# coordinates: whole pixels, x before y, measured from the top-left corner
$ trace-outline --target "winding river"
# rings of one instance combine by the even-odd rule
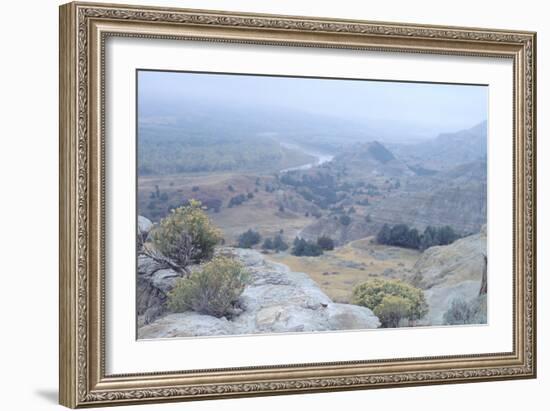
[[[316,166],[332,161],[334,157],[334,155],[323,153],[319,151],[301,146],[295,144],[285,143],[281,143],[281,146],[291,149],[300,151],[308,155],[315,157],[315,161],[298,166],[296,166],[280,170],[280,173],[284,173],[301,170],[306,170]]]

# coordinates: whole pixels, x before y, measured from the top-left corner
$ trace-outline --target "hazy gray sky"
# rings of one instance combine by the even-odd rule
[[[408,130],[417,137],[431,137],[439,133],[469,128],[487,119],[488,101],[488,87],[482,86],[354,80],[340,80],[257,76],[146,71],[139,71],[139,99],[159,104],[180,99],[212,100],[237,106],[277,106],[331,116],[354,121],[369,122],[376,128],[384,127]]]

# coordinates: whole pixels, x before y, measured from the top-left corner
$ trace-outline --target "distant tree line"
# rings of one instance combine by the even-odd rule
[[[318,237],[316,241],[312,241],[297,237],[293,240],[293,246],[290,253],[297,256],[317,256],[322,255],[324,251],[329,251],[334,249],[335,245],[334,241],[328,236],[325,235]],[[262,239],[260,233],[252,229],[248,229],[238,237],[238,246],[241,248],[252,248],[260,243]],[[261,247],[264,250],[272,250],[278,252],[282,252],[287,250],[289,246],[284,240],[280,232],[276,236],[265,238]]]
[[[239,194],[230,198],[228,205],[229,209],[230,208],[241,205],[242,204],[246,201],[251,199],[254,198],[254,194],[250,192],[246,194]]]
[[[194,125],[194,132],[188,128],[171,127],[151,125],[139,127],[138,172],[139,176],[176,174],[200,172],[211,172],[245,170],[264,170],[269,169],[276,170],[286,165],[301,164],[309,161],[310,157],[297,150],[282,147],[276,140],[265,138],[260,140],[247,136],[243,136],[237,131],[232,132],[226,127],[221,130],[216,130],[216,125],[208,124],[203,131],[198,131]]]
[[[323,254],[323,250],[321,246],[320,246],[315,242],[306,240],[306,239],[296,237],[293,243],[293,247],[291,253],[296,256],[318,256]]]
[[[312,241],[301,238],[296,237],[293,243],[293,247],[291,253],[296,256],[317,256],[322,255],[324,251],[328,251],[333,250],[335,245],[333,240],[329,237],[324,235],[318,238],[317,241]]]
[[[453,243],[462,236],[457,233],[449,226],[436,227],[432,226],[427,226],[422,234],[415,228],[411,228],[405,224],[399,224],[392,226],[385,224],[378,233],[375,240],[380,244],[390,245],[415,249],[424,250],[430,247],[438,245],[445,245]]]

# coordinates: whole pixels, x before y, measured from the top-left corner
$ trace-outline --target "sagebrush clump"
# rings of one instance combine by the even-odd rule
[[[379,317],[383,327],[396,327],[402,318],[406,318],[412,323],[424,317],[428,312],[428,305],[422,290],[399,280],[388,280],[376,278],[359,285],[354,289],[352,297],[352,303],[358,305],[364,306],[372,310],[376,315],[380,314],[382,318]]]
[[[401,319],[407,317],[411,309],[411,302],[403,297],[394,295],[385,295],[380,304],[373,310],[374,314],[378,317],[383,328],[397,328]]]
[[[197,263],[201,261],[209,259],[213,254],[215,245],[221,241],[222,237],[221,232],[213,225],[205,211],[202,208],[201,202],[194,200],[190,200],[188,205],[174,209],[168,216],[161,220],[159,224],[151,231],[149,238],[155,250],[181,265],[192,262]]]
[[[217,256],[203,266],[202,270],[192,273],[189,277],[179,279],[168,295],[168,308],[176,313],[190,310],[220,318],[231,314],[234,306],[249,280],[249,273],[239,262],[227,257]]]
[[[448,309],[443,316],[443,321],[446,325],[481,324],[487,323],[487,301],[486,294],[483,294],[470,301],[466,301],[462,298],[455,298],[451,303]]]

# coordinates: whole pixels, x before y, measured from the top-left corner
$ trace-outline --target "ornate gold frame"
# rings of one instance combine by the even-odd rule
[[[536,263],[536,220],[535,71],[536,33],[524,32],[327,19],[83,3],[70,3],[60,7],[60,403],[69,407],[95,406],[175,400],[191,400],[278,394],[527,378],[536,377],[536,305],[535,285]],[[122,36],[250,43],[254,44],[340,48],[498,57],[512,59],[514,64],[514,319],[513,352],[480,355],[296,365],[129,375],[105,375],[103,298],[104,288],[104,180],[103,85],[104,42],[108,36]]]

